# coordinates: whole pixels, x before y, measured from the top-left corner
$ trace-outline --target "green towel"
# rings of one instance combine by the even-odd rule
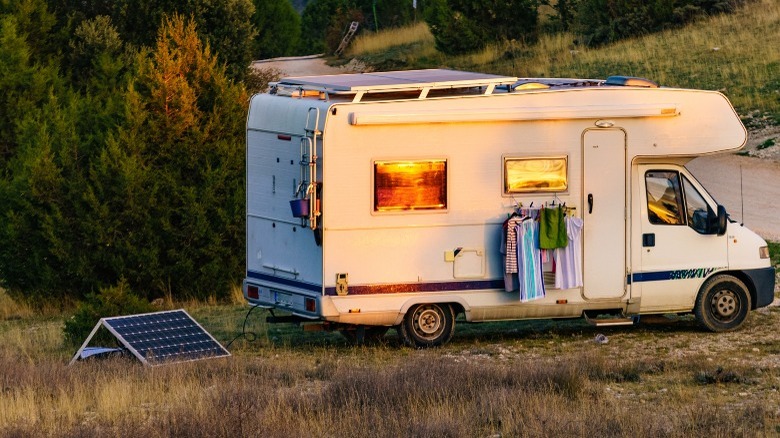
[[[568,241],[564,219],[564,211],[559,205],[558,208],[544,208],[541,210],[540,231],[539,244],[541,249],[549,249],[562,248],[567,246]]]

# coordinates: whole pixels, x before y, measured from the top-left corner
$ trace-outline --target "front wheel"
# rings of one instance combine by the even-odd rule
[[[744,324],[751,306],[750,295],[747,288],[743,282],[737,278],[729,275],[718,275],[706,281],[697,298],[694,313],[699,324],[711,331],[718,332],[736,330]]]
[[[448,342],[452,337],[454,333],[455,317],[452,306],[448,304],[418,304],[409,309],[404,318],[399,328],[400,335],[406,345],[412,347],[421,348],[434,347],[442,345]]]

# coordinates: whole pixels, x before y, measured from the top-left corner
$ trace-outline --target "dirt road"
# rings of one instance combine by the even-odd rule
[[[724,205],[732,218],[740,222],[766,239],[780,242],[780,210],[775,202],[780,201],[780,160],[747,157],[730,154],[696,158],[687,166],[720,204]],[[742,212],[744,207],[744,217]]]
[[[315,75],[323,75],[347,73],[352,73],[358,70],[348,64],[343,68],[328,66],[321,55],[311,55],[309,56],[275,58],[255,61],[251,64],[253,68],[267,69],[270,68],[276,69],[282,72],[282,77],[291,77]]]

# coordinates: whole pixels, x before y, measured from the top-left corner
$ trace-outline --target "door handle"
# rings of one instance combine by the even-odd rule
[[[587,198],[588,206],[588,210],[589,214],[592,214],[593,206],[593,196],[592,194],[588,194]]]

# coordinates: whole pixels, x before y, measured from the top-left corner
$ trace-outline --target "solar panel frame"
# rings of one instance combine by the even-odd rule
[[[103,318],[98,323],[70,363],[74,363],[78,358],[93,336],[101,326],[105,327],[121,344],[146,366],[153,366],[204,359],[231,356],[229,352],[209,333],[183,309],[176,310]]]
[[[455,87],[511,84],[517,81],[517,77],[504,76],[444,69],[428,69],[391,72],[378,72],[316,76],[286,77],[279,80],[278,84],[289,86],[308,86],[343,92],[374,91],[431,87]]]

